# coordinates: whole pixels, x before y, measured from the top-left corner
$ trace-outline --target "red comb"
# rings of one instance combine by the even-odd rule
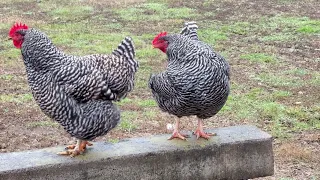
[[[9,32],[9,37],[13,37],[16,31],[22,29],[28,29],[28,26],[24,24],[23,25],[20,21],[20,23],[15,23],[11,28]]]
[[[159,38],[167,35],[167,32],[162,32],[160,33],[156,36],[152,42],[153,45],[157,42]]]

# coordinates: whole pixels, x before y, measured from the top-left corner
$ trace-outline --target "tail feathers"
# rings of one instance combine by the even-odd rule
[[[130,64],[134,66],[138,66],[138,64],[136,60],[134,59],[135,57],[135,50],[134,46],[133,41],[130,37],[127,37],[119,44],[118,48],[113,51],[112,54],[118,56],[123,56],[128,60]]]
[[[198,27],[195,21],[190,21],[192,22],[186,22],[180,33],[182,35],[187,36],[194,40],[198,40],[198,38],[197,31]]]

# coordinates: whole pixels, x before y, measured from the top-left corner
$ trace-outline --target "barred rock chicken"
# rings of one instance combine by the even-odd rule
[[[168,60],[167,69],[163,72],[151,75],[149,82],[149,86],[161,110],[165,111],[178,117],[172,136],[169,139],[177,138],[185,140],[187,136],[179,132],[179,121],[181,117],[195,115],[198,119],[198,127],[194,133],[198,139],[201,137],[207,139],[213,134],[204,132],[202,120],[209,118],[218,113],[225,103],[229,94],[229,66],[226,60],[220,55],[213,50],[213,48],[198,39],[197,30],[198,27],[195,22],[186,23],[180,34],[175,34],[169,35],[165,32],[158,34],[154,39],[152,43],[154,48],[158,48],[163,52],[167,54]]]
[[[66,151],[60,154],[69,154],[73,156],[77,155],[85,151],[87,145],[92,145],[88,141],[100,136],[104,135],[116,126],[120,119],[120,113],[118,109],[112,102],[112,100],[119,100],[124,97],[133,89],[134,83],[134,76],[138,68],[138,63],[135,59],[134,45],[130,37],[126,37],[111,55],[91,55],[80,57],[66,54],[57,48],[45,34],[33,28],[29,29],[27,25],[16,23],[9,32],[9,36],[16,48],[20,48],[26,68],[28,82],[34,97],[41,109],[46,115],[60,123],[69,134],[77,139],[76,145],[68,146]]]

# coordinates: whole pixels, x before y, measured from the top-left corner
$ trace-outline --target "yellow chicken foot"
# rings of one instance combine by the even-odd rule
[[[199,139],[201,137],[208,140],[210,137],[210,136],[214,136],[217,134],[215,133],[208,133],[204,132],[203,127],[203,123],[201,119],[198,119],[198,126],[196,130],[193,134],[195,134],[197,139]]]
[[[65,151],[57,153],[60,155],[71,155],[69,156],[74,157],[85,152],[87,144],[89,146],[90,146],[94,145],[88,142],[89,141],[78,140],[77,141],[76,145],[68,145],[65,149],[67,150]]]

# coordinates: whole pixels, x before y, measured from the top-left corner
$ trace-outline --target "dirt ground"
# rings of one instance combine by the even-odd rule
[[[4,153],[70,144],[73,140],[63,129],[60,125],[47,118],[41,111],[30,95],[30,91],[27,85],[26,75],[22,58],[13,55],[11,59],[1,58],[0,64],[7,67],[0,67],[1,82],[0,87],[0,152]],[[247,21],[249,14],[251,17],[258,16],[270,17],[278,14],[283,14],[295,16],[305,16],[316,20],[320,20],[320,4],[317,0],[297,1],[282,0],[284,1],[242,0],[208,1],[210,5],[204,5],[197,1],[175,1],[170,2],[170,7],[179,7],[183,6],[194,8],[204,12],[215,11],[213,19],[220,22],[229,21]],[[274,138],[275,176],[258,179],[320,179],[320,129],[313,129],[299,132],[293,132],[288,139]],[[272,51],[266,48],[271,44],[265,44],[266,50],[276,54],[280,54],[287,66],[298,67],[313,71],[320,71],[320,61],[313,60],[320,57],[320,34],[317,39],[306,37],[302,42],[272,42]],[[159,112],[149,121],[137,118],[134,122],[138,125],[133,131],[126,129],[117,128],[104,137],[99,137],[93,141],[113,141],[131,137],[148,136],[155,134],[171,133],[166,129],[166,124],[174,122],[173,117],[160,111],[157,107],[144,108],[144,107],[121,105],[122,110],[143,112],[152,110]],[[264,83],[260,84],[250,78],[250,74],[264,70],[259,67],[253,67],[251,63],[240,60],[238,55],[252,44],[241,44],[237,39],[246,37],[234,35],[228,41],[222,42],[221,48],[229,48],[232,52],[229,56],[232,73],[232,81],[238,84],[245,84],[249,87],[265,87]],[[6,18],[1,18],[0,22],[5,25],[21,19],[35,24],[47,21],[52,23],[56,21],[49,18],[47,13],[42,11],[37,5],[35,1],[30,1],[23,4],[6,2],[0,3],[0,15],[7,15]],[[292,96],[285,99],[283,103],[292,105],[297,102],[303,103],[307,107],[311,107],[320,102],[320,88],[316,86],[311,88],[307,86],[300,86],[286,89],[292,91]],[[243,118],[235,121],[229,115],[218,115],[206,121],[206,128],[210,128],[246,124],[253,124]],[[192,117],[186,117],[182,120],[181,129],[194,130],[196,126],[196,120]],[[132,92],[128,97],[132,99],[146,99],[151,97],[151,92],[147,89],[142,93],[137,90]],[[97,7],[101,6],[118,7],[123,6],[116,1],[109,4],[104,1],[89,0],[89,4]],[[11,9],[19,9],[25,12],[39,12],[35,17],[27,13],[20,15],[12,13]],[[152,28],[147,23],[141,25],[141,32],[150,32]],[[0,34],[2,39],[7,38],[7,29],[1,29]],[[7,51],[10,47],[0,44],[0,52]],[[272,67],[272,71],[282,71],[284,66]],[[126,1],[128,6],[137,3],[144,3],[140,1]],[[195,20],[209,20],[201,16]],[[159,64],[151,64],[155,70]],[[261,123],[260,127],[265,130],[265,124]],[[7,97],[9,93],[12,97]],[[293,52],[292,47],[296,48]],[[304,78],[308,79],[307,74]]]

